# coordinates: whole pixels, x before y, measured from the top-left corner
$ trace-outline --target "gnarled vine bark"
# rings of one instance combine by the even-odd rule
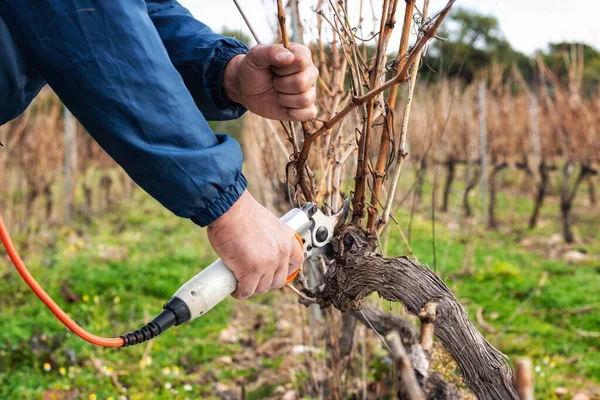
[[[338,255],[335,262],[329,267],[324,285],[316,295],[321,299],[324,305],[330,304],[344,312],[352,312],[360,309],[366,297],[375,292],[387,300],[402,303],[410,314],[417,315],[427,303],[434,302],[438,305],[435,326],[435,335],[456,361],[462,372],[464,381],[479,399],[487,400],[519,399],[513,386],[514,375],[505,355],[496,349],[482,336],[469,319],[465,310],[441,279],[430,269],[407,257],[385,258],[373,253],[374,247],[373,242],[360,230],[349,228],[342,232],[337,241]]]

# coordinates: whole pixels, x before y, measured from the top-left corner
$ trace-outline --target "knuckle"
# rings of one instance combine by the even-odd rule
[[[299,53],[295,58],[295,64],[302,70],[304,70],[308,68],[310,64],[310,57],[303,53]]]
[[[290,264],[287,272],[287,276],[289,276],[296,272],[299,267],[300,266]]]
[[[271,288],[272,284],[272,281],[267,281],[269,282],[265,282],[265,284],[260,287],[258,291],[257,289],[257,293],[264,293],[268,292]]]
[[[233,295],[234,298],[239,300],[243,300],[251,296],[252,293],[250,291],[246,290],[240,290],[238,289]]]
[[[309,114],[306,109],[294,109],[290,111],[290,116],[292,120],[303,121],[307,121],[311,118]]]
[[[313,65],[312,71],[313,75],[313,80],[315,84],[317,80],[320,74],[320,73],[319,69],[315,66]]]
[[[290,262],[294,261],[294,263],[298,264],[297,267],[301,265],[303,263],[304,259],[304,249],[297,247],[291,258]]]
[[[309,107],[313,102],[310,94],[304,94],[302,95],[301,95],[298,101],[299,106],[303,108],[305,107]]]
[[[300,76],[298,76],[297,81],[298,89],[302,91],[305,91],[312,87],[312,77],[308,74],[300,74]]]
[[[289,77],[279,77],[276,81],[276,86],[273,86],[276,90],[285,94],[291,94],[299,91],[300,84],[295,76]]]
[[[307,62],[307,65],[312,64],[312,53],[309,47],[302,45],[301,47],[303,55]]]
[[[303,121],[307,121],[312,119],[316,117],[317,116],[317,112],[316,108],[313,104],[312,106],[306,108],[301,111],[303,111],[301,115],[297,117]]]
[[[289,50],[296,54],[296,55],[307,56],[310,58],[311,54],[310,50],[306,45],[298,43],[290,43]]]
[[[300,120],[301,115],[299,111],[296,109],[289,109],[288,112],[288,114],[291,120]]]
[[[278,261],[284,257],[286,257],[285,256],[287,252],[287,246],[283,246],[281,244],[278,248],[278,253],[277,251],[278,256],[278,260],[271,260],[278,263]]]

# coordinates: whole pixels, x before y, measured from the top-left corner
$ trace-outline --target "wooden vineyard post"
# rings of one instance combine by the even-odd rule
[[[532,361],[529,357],[524,357],[519,359],[515,363],[515,387],[520,400],[534,400],[534,387],[533,370]]]
[[[484,225],[487,225],[487,215],[486,211],[487,207],[487,193],[488,187],[487,183],[488,179],[487,168],[487,123],[485,89],[485,84],[482,80],[479,84],[479,97],[480,119],[480,149],[481,177],[480,188],[482,207],[484,211],[482,216]]]
[[[77,162],[76,157],[76,124],[75,119],[66,106],[64,108],[64,194],[65,198],[64,221],[68,223],[71,219],[72,215],[73,191],[73,171],[75,170]]]
[[[541,148],[539,131],[538,108],[538,101],[536,96],[532,93],[530,96],[530,111],[532,140],[534,156],[534,169],[540,168],[541,156]]]

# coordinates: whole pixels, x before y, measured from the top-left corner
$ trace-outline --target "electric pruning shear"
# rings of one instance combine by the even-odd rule
[[[93,335],[82,328],[69,317],[40,286],[27,269],[16,250],[0,215],[0,236],[9,256],[20,274],[34,292],[66,327],[83,339],[93,344],[110,347],[123,347],[138,344],[154,338],[171,327],[180,325],[202,316],[235,291],[237,287],[237,279],[220,258],[203,270],[180,287],[155,318],[143,327],[139,329],[116,338],[104,338]],[[293,209],[280,219],[294,231],[303,249],[306,262],[316,261],[320,256],[331,258],[334,254],[332,242],[335,231],[345,223],[348,213],[349,201],[345,200],[340,210],[331,216],[325,215],[316,204],[309,202],[302,207]],[[300,268],[287,278],[287,283],[291,283],[301,269]]]

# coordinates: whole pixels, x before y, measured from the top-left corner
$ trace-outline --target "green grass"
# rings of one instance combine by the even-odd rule
[[[495,333],[485,333],[486,337],[510,357],[530,355],[540,370],[536,374],[537,398],[551,398],[556,386],[575,388],[590,382],[600,382],[600,339],[580,336],[577,331],[600,331],[600,312],[568,314],[537,314],[539,310],[554,309],[570,310],[600,301],[597,295],[600,271],[597,261],[573,265],[550,257],[542,244],[527,248],[521,245],[522,239],[533,238],[544,244],[559,229],[557,205],[551,201],[543,210],[541,227],[531,233],[525,228],[532,201],[528,197],[500,194],[498,215],[503,227],[497,233],[459,219],[459,185],[454,190],[451,213],[437,215],[435,264],[432,249],[431,220],[426,202],[430,199],[431,186],[424,189],[424,201],[412,223],[410,244],[418,259],[436,270],[463,303],[475,322],[477,309],[482,308],[485,320],[495,328]],[[217,361],[220,356],[233,356],[244,350],[241,344],[220,343],[219,331],[227,327],[236,303],[230,298],[192,324],[172,329],[153,343],[150,362],[143,360],[145,345],[123,349],[102,349],[87,344],[66,331],[34,296],[7,262],[2,262],[0,273],[0,399],[75,398],[117,399],[123,393],[108,375],[117,374],[119,383],[127,388],[128,399],[160,399],[213,398],[215,381],[233,385],[240,376],[251,382],[263,369],[281,373],[282,358],[264,359],[254,368],[243,368]],[[179,285],[215,259],[203,231],[187,221],[173,217],[151,200],[138,194],[136,200],[90,222],[78,221],[71,227],[39,231],[22,255],[37,279],[77,322],[93,333],[106,336],[119,335],[137,328],[154,316]],[[575,247],[591,254],[600,254],[599,214],[582,208],[576,222],[577,232],[584,240]],[[278,334],[271,315],[254,336],[257,345]],[[396,228],[390,226],[391,235],[387,247],[387,255],[407,254]],[[247,399],[260,399],[273,395],[276,386],[267,383],[247,391]],[[263,306],[277,305],[283,298],[277,293],[253,299]],[[395,216],[404,228],[409,224],[407,206]],[[64,291],[73,293],[80,301],[67,303]],[[298,371],[294,385],[306,378]],[[538,289],[540,281],[546,272],[548,280]],[[192,392],[184,391],[184,385],[191,385]],[[404,179],[408,182],[413,177],[407,172]],[[44,363],[50,364],[50,371],[44,371]],[[479,207],[474,197],[473,208]]]
[[[586,203],[585,192],[581,191],[576,209],[574,229],[582,241],[571,247],[593,256],[589,261],[571,265],[558,256],[551,256],[551,248],[566,247],[563,243],[549,244],[551,236],[561,232],[559,210],[556,199],[549,199],[543,209],[540,227],[532,231],[527,230],[528,218],[534,204],[527,196],[506,194],[513,189],[507,185],[499,195],[497,215],[501,225],[498,231],[485,230],[480,223],[473,224],[465,221],[458,206],[462,201],[460,196],[462,188],[458,181],[451,198],[453,206],[448,214],[437,213],[436,234],[436,256],[434,261],[432,226],[430,212],[431,186],[424,187],[424,201],[413,221],[410,246],[419,260],[438,272],[453,292],[465,305],[471,319],[475,322],[477,309],[482,308],[485,321],[495,327],[496,333],[485,333],[488,340],[510,357],[531,356],[536,367],[536,388],[538,398],[552,398],[555,389],[560,386],[574,388],[581,386],[588,380],[600,383],[600,338],[578,335],[578,330],[596,332],[600,329],[600,306],[584,313],[543,313],[548,309],[568,311],[589,305],[600,305],[600,260],[600,230],[590,228],[600,226],[600,210],[594,210]],[[397,230],[392,227],[387,255],[406,254],[406,249]],[[403,209],[397,217],[401,226],[406,227],[411,216]],[[536,245],[526,247],[520,244],[525,239],[532,239]],[[472,204],[475,209],[480,206],[474,192]]]
[[[96,219],[90,227],[76,224],[74,229],[65,228],[37,235],[50,237],[30,245],[23,255],[32,272],[46,289],[78,323],[95,334],[108,336],[120,335],[138,327],[161,310],[163,304],[180,284],[214,259],[214,254],[208,245],[203,231],[190,223],[173,217],[149,200]],[[184,329],[173,329],[153,344],[151,365],[140,364],[145,346],[122,349],[102,349],[91,346],[66,331],[24,285],[20,277],[3,262],[0,286],[0,383],[0,399],[41,399],[48,390],[75,391],[83,399],[94,393],[98,399],[121,396],[111,380],[88,360],[96,359],[115,371],[126,370],[128,375],[119,376],[119,381],[128,389],[129,399],[147,398],[150,391],[156,399],[186,398],[182,385],[191,384],[195,393],[202,389],[189,377],[199,372],[194,369],[210,367],[208,362],[219,356],[235,353],[240,346],[217,344],[218,332],[227,326],[232,300],[221,303],[211,313]],[[61,288],[66,288],[82,300],[68,305],[61,295]],[[162,368],[175,366],[182,371],[178,376],[162,374]],[[177,396],[165,389],[167,382],[180,390]],[[43,363],[50,363],[51,371],[44,371]],[[63,376],[61,367],[67,370]]]

